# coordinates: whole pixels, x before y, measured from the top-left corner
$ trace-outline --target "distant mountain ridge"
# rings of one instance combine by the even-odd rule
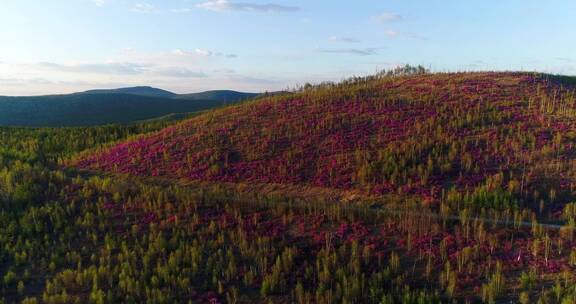
[[[77,94],[109,94],[113,93],[124,94],[128,94],[144,96],[161,97],[167,97],[169,98],[178,95],[169,91],[148,86],[138,86],[136,87],[132,87],[113,89],[97,89],[76,93]]]
[[[235,101],[253,98],[261,94],[256,93],[250,93],[240,92],[229,90],[211,90],[213,91],[208,91],[197,93],[176,95],[176,98],[180,99],[197,100],[214,100]]]
[[[241,101],[258,96],[258,93],[247,93],[228,90],[212,91],[181,95],[169,91],[147,86],[112,89],[98,89],[63,95],[27,96],[16,97],[0,96],[0,126],[51,127],[85,126],[118,123],[125,123],[156,118],[167,115],[201,111]]]
[[[261,94],[255,93],[240,92],[232,90],[213,90],[195,93],[179,94],[165,90],[148,86],[138,86],[134,87],[130,87],[114,89],[97,89],[76,93],[81,95],[96,94],[126,94],[142,96],[172,98],[186,100],[219,100],[233,102],[255,97]]]

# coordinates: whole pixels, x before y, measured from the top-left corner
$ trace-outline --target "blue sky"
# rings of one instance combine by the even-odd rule
[[[32,95],[73,92],[93,88],[106,88],[139,85],[150,85],[182,93],[214,89],[230,89],[257,91],[286,89],[302,83],[336,80],[355,75],[363,75],[401,64],[421,64],[435,71],[490,70],[529,70],[576,75],[576,0],[543,1],[523,0],[348,0],[315,0],[299,1],[265,0],[63,0],[48,1],[28,0],[0,0],[0,95]]]

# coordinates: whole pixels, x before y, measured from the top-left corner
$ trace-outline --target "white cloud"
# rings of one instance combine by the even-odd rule
[[[378,48],[366,48],[362,49],[354,48],[340,48],[338,49],[320,49],[319,51],[323,53],[345,54],[363,56],[377,55]]]
[[[233,69],[225,68],[220,68],[222,69],[217,69],[213,70],[214,73],[227,74],[234,74],[237,72]]]
[[[120,48],[120,52],[124,54],[130,54],[135,52],[136,51],[132,48],[130,47],[126,47],[121,49]]]
[[[132,11],[136,12],[145,13],[150,13],[155,11],[155,7],[151,4],[147,3],[137,3],[133,6]]]
[[[257,12],[277,13],[284,12],[292,12],[299,11],[301,8],[293,6],[288,6],[277,4],[272,3],[262,4],[251,3],[245,2],[235,2],[227,0],[209,0],[195,5],[199,8],[215,11],[221,12],[226,11],[234,11]]]
[[[192,11],[192,9],[188,8],[178,8],[174,9],[170,9],[170,12],[175,13],[183,14],[184,13],[188,13]]]
[[[196,54],[198,55],[207,57],[212,56],[213,53],[211,51],[204,49],[196,48],[195,51]]]
[[[102,74],[131,75],[140,74],[148,71],[151,67],[151,65],[138,63],[126,62],[104,63],[73,64],[63,64],[48,62],[42,62],[35,65],[39,68],[67,72],[83,73]]]
[[[374,20],[381,23],[385,23],[397,21],[401,20],[403,17],[400,15],[395,13],[389,12],[385,12],[380,15],[373,17]]]
[[[187,68],[183,67],[167,66],[159,66],[155,64],[125,62],[103,63],[75,64],[63,64],[47,62],[43,62],[35,65],[36,68],[54,71],[69,73],[95,74],[102,75],[133,75],[164,76],[178,78],[198,78],[207,76],[205,73]]]
[[[171,77],[178,78],[204,78],[208,76],[208,75],[203,72],[200,71],[196,71],[185,68],[173,67],[169,67],[167,68],[159,68],[154,71],[154,73],[158,75]]]
[[[105,5],[107,1],[108,0],[92,0],[92,1],[95,5],[100,7]]]
[[[171,54],[178,56],[187,56],[196,55],[202,57],[218,57],[231,58],[235,58],[239,57],[235,54],[232,54],[219,52],[215,52],[205,49],[200,48],[196,48],[193,52],[186,51],[179,49],[175,49],[171,51]]]
[[[359,40],[351,37],[347,37],[331,36],[328,40],[332,42],[337,42],[354,43],[358,43],[361,41]]]
[[[63,94],[82,91],[97,88],[112,88],[148,85],[157,87],[180,93],[188,93],[208,90],[225,89],[259,92],[285,89],[290,78],[276,78],[272,75],[255,73],[245,70],[231,70],[228,62],[217,58],[209,59],[196,55],[193,50],[186,56],[173,55],[170,51],[154,53],[146,53],[135,50],[129,53],[119,51],[113,55],[115,61],[103,62],[79,62],[11,63],[4,62],[0,64],[0,95],[19,96],[55,94]],[[289,82],[297,81],[293,79]]]
[[[555,57],[554,59],[558,61],[566,62],[570,63],[574,61],[575,60],[570,59],[572,58],[564,57]]]
[[[232,81],[242,82],[254,84],[260,84],[264,85],[269,84],[276,84],[281,83],[281,82],[275,79],[264,77],[257,77],[242,75],[237,75],[233,73],[227,76],[226,79]]]
[[[426,38],[420,35],[415,33],[405,32],[400,32],[395,30],[391,30],[389,29],[384,32],[386,36],[390,37],[391,38],[400,38],[398,37],[414,39],[419,40],[427,40]]]
[[[182,56],[186,55],[186,52],[182,50],[178,49],[175,49],[171,51],[171,54],[178,55],[178,56]]]
[[[386,30],[385,33],[388,37],[396,37],[400,34],[397,31],[393,30]]]

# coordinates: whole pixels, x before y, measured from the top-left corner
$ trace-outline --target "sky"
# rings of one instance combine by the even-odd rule
[[[308,82],[336,81],[353,76],[370,74],[404,64],[422,65],[434,71],[507,70],[523,70],[572,75],[576,75],[576,0],[340,0],[84,0],[0,0],[0,95],[34,95],[68,93],[97,88],[112,88],[141,85],[155,86],[182,94],[214,89],[229,89],[257,92],[289,89]]]

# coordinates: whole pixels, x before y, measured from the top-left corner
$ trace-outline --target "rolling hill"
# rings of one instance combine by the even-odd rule
[[[214,90],[196,93],[182,94],[177,94],[169,91],[147,86],[140,86],[138,87],[133,87],[114,89],[98,89],[77,93],[81,95],[102,94],[128,94],[142,96],[171,98],[183,100],[196,100],[201,101],[212,100],[216,100],[230,102],[235,102],[256,97],[260,93],[249,93],[230,90]]]
[[[507,209],[522,206],[551,211],[574,198],[576,173],[572,165],[576,159],[576,101],[572,84],[566,79],[531,73],[482,73],[423,74],[392,77],[370,77],[349,80],[339,84],[314,87],[295,94],[269,97],[201,115],[178,125],[79,159],[77,167],[139,175],[222,182],[273,183],[353,190],[375,195],[392,194],[420,198],[425,204],[447,206],[462,204],[483,208]]]
[[[162,97],[171,98],[177,96],[175,93],[168,91],[160,89],[147,86],[141,86],[137,87],[133,87],[114,89],[96,89],[78,93],[76,93],[81,95],[96,94],[127,94],[143,96],[158,97]]]
[[[201,93],[182,95],[159,89],[148,87],[134,87],[108,90],[95,90],[65,95],[38,96],[28,97],[0,97],[0,125],[5,126],[51,127],[101,125],[115,123],[126,123],[154,118],[176,113],[196,112],[237,102],[258,95],[256,94],[228,91],[224,94],[212,93]]]

